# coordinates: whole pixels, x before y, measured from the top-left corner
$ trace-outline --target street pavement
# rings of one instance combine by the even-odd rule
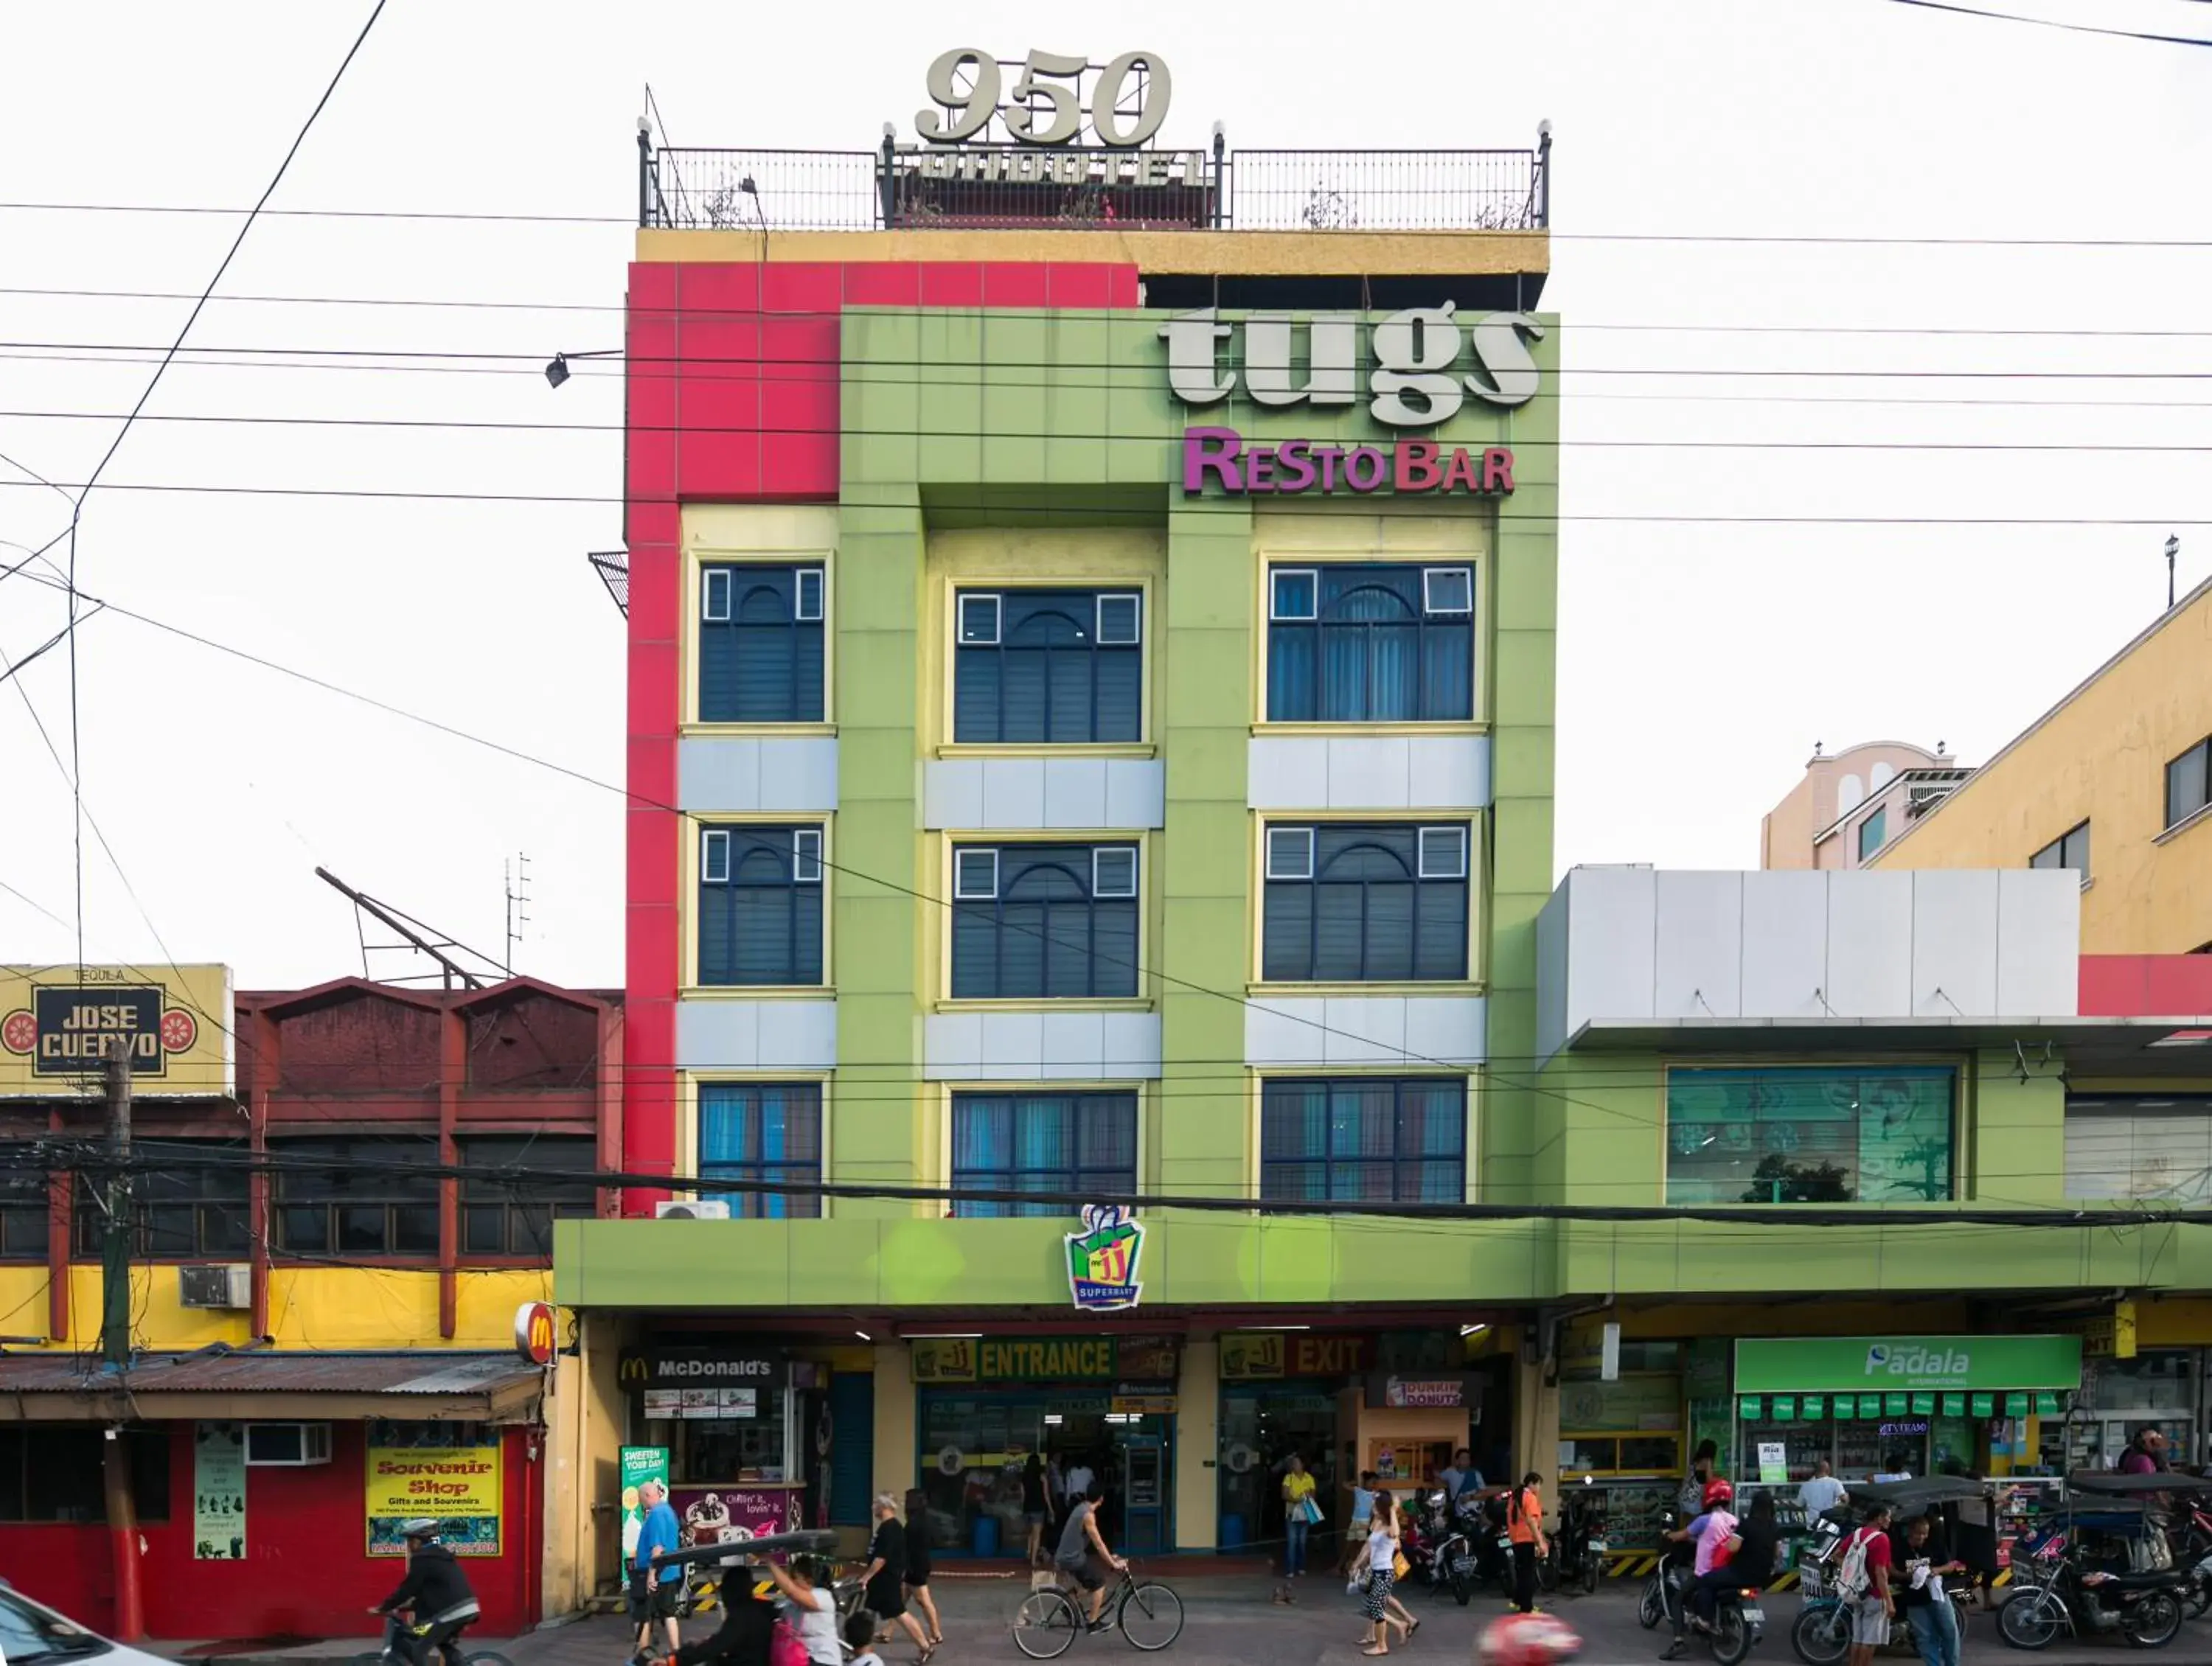
[[[1163,1568],[1160,1575],[1176,1586],[1186,1604],[1186,1631],[1166,1657],[1178,1666],[1361,1666],[1357,1647],[1364,1623],[1341,1582],[1317,1575],[1296,1582],[1295,1601],[1286,1606],[1271,1600],[1278,1584],[1265,1578],[1179,1578]],[[1011,1640],[1011,1621],[1028,1585],[1012,1577],[962,1578],[940,1566],[933,1586],[948,1636],[939,1666],[986,1661],[1001,1666],[1024,1660]],[[1644,1632],[1635,1619],[1640,1582],[1621,1579],[1589,1598],[1556,1597],[1545,1603],[1583,1637],[1581,1666],[1648,1666],[1666,1645],[1666,1633]],[[602,1615],[508,1640],[468,1638],[469,1649],[496,1649],[517,1666],[623,1666],[629,1647],[628,1628],[619,1619]],[[1480,1627],[1507,1609],[1489,1592],[1465,1608],[1419,1590],[1404,1595],[1423,1626],[1409,1645],[1393,1646],[1392,1659],[1470,1666]],[[2203,1666],[2212,1662],[2212,1619],[2191,1623],[2168,1650],[2143,1657],[2117,1638],[2057,1645],[2033,1659],[2037,1666],[2116,1666],[2129,1657],[2166,1666]],[[273,1653],[210,1654],[198,1658],[261,1666],[318,1666],[371,1646],[352,1639]],[[1788,1636],[1800,1599],[1789,1594],[1768,1597],[1765,1635],[1751,1662],[1795,1666]],[[1119,1636],[1079,1637],[1063,1660],[1069,1666],[1134,1666],[1139,1655]],[[1990,1616],[1975,1615],[1969,1623],[1966,1658],[2031,1660],[2002,1643]],[[912,1645],[903,1639],[884,1649],[885,1666],[912,1666]],[[1692,1666],[1710,1655],[1694,1647],[1685,1657]],[[1901,1663],[1916,1657],[1900,1653],[1878,1658]],[[154,1645],[165,1653],[181,1653],[181,1645]]]

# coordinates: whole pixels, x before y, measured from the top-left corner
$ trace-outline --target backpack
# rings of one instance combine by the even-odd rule
[[[810,1657],[794,1627],[787,1619],[779,1616],[773,1623],[769,1655],[769,1666],[809,1666]]]
[[[1866,1567],[1868,1549],[1877,1530],[1862,1525],[1844,1545],[1835,1580],[1837,1594],[1845,1601],[1855,1601],[1865,1596],[1871,1584]]]

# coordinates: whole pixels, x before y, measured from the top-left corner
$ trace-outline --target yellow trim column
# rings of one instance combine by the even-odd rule
[[[1186,1341],[1177,1390],[1175,1492],[1176,1549],[1211,1549],[1217,1547],[1218,1518],[1217,1461],[1219,1440],[1219,1378],[1218,1340]]]
[[[874,1350],[872,1494],[888,1492],[902,1501],[906,1493],[920,1483],[916,1470],[916,1402],[911,1372],[910,1348],[904,1341],[877,1344]]]

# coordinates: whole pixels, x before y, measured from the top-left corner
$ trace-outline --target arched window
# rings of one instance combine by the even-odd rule
[[[1313,827],[1272,826],[1267,830],[1262,953],[1263,980],[1293,982],[1452,981],[1468,976],[1468,827],[1464,823],[1439,825],[1326,823]]]
[[[1133,845],[1019,845],[956,846],[951,990],[954,999],[1123,998],[1137,995],[1138,923],[1137,849]]]
[[[1310,567],[1274,567],[1270,570],[1267,716],[1273,722],[1361,723],[1466,720],[1473,716],[1474,569],[1470,567],[1334,563]]]
[[[747,824],[708,827],[702,832],[698,915],[699,984],[712,986],[781,986],[819,984],[823,979],[823,887],[822,829],[818,827],[767,827]]]
[[[1138,742],[1141,737],[1141,593],[1134,591],[1012,590],[959,592],[957,603],[953,738],[963,743],[1074,744]]]
[[[823,685],[824,571],[822,567],[719,564],[702,567],[699,652],[699,719],[707,723],[763,724],[821,722],[824,715]]]

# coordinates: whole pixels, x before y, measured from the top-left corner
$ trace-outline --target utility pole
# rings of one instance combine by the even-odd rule
[[[131,1187],[127,1166],[131,1143],[132,1038],[128,1033],[104,1037],[107,1124],[106,1152],[112,1167],[106,1188],[106,1217],[103,1255],[102,1354],[106,1371],[119,1377],[128,1366],[131,1351]],[[118,1422],[104,1430],[103,1476],[115,1603],[114,1635],[118,1641],[134,1642],[144,1636],[137,1525],[129,1457],[123,1427]]]

